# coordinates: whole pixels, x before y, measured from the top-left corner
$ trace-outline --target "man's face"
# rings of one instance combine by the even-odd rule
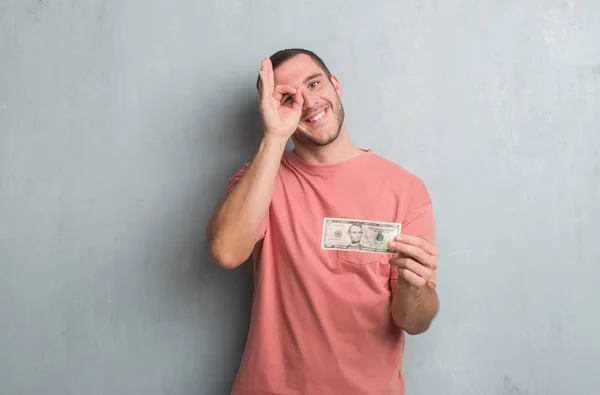
[[[352,243],[355,244],[359,242],[361,240],[363,233],[362,227],[354,225],[352,225],[349,230],[349,235]]]
[[[330,82],[324,72],[309,56],[302,54],[296,56],[280,65],[274,71],[275,85],[289,85],[300,91],[304,99],[302,116],[294,136],[295,140],[306,145],[324,146],[335,140],[338,136],[344,120],[344,110],[340,100],[341,90],[339,82],[335,76]],[[293,102],[293,97],[287,95],[282,98],[283,105],[291,106]]]

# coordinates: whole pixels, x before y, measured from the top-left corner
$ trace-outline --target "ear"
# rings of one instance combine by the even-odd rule
[[[340,82],[338,78],[334,75],[331,76],[331,81],[339,97],[340,96],[341,98],[342,94],[342,90]]]

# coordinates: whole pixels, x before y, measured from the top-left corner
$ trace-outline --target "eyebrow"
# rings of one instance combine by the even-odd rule
[[[321,73],[315,73],[311,75],[304,79],[303,84],[305,84],[312,79],[324,75]]]

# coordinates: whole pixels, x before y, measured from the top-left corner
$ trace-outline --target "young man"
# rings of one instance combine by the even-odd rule
[[[437,265],[437,252],[434,246],[434,222],[430,197],[422,181],[398,165],[352,143],[344,119],[340,83],[318,56],[306,49],[281,50],[263,61],[258,83],[260,111],[264,129],[264,136],[255,156],[232,177],[224,200],[212,215],[207,231],[211,257],[223,268],[234,269],[253,256],[255,288],[249,333],[241,365],[232,390],[232,395],[404,395],[402,368],[405,334],[420,334],[428,329],[439,308],[434,282]],[[400,223],[402,235],[388,244],[393,253],[376,254],[359,249],[323,249],[322,244],[323,218],[331,218]],[[294,150],[284,151],[289,137],[294,143]]]

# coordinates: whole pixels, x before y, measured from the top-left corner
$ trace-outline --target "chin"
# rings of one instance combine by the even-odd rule
[[[296,140],[297,140],[304,145],[308,145],[322,147],[330,144],[336,140],[339,135],[340,130],[336,128],[326,133],[323,132],[323,130],[319,130],[317,133],[313,133],[309,130],[301,129],[303,130],[298,130],[295,134]]]

